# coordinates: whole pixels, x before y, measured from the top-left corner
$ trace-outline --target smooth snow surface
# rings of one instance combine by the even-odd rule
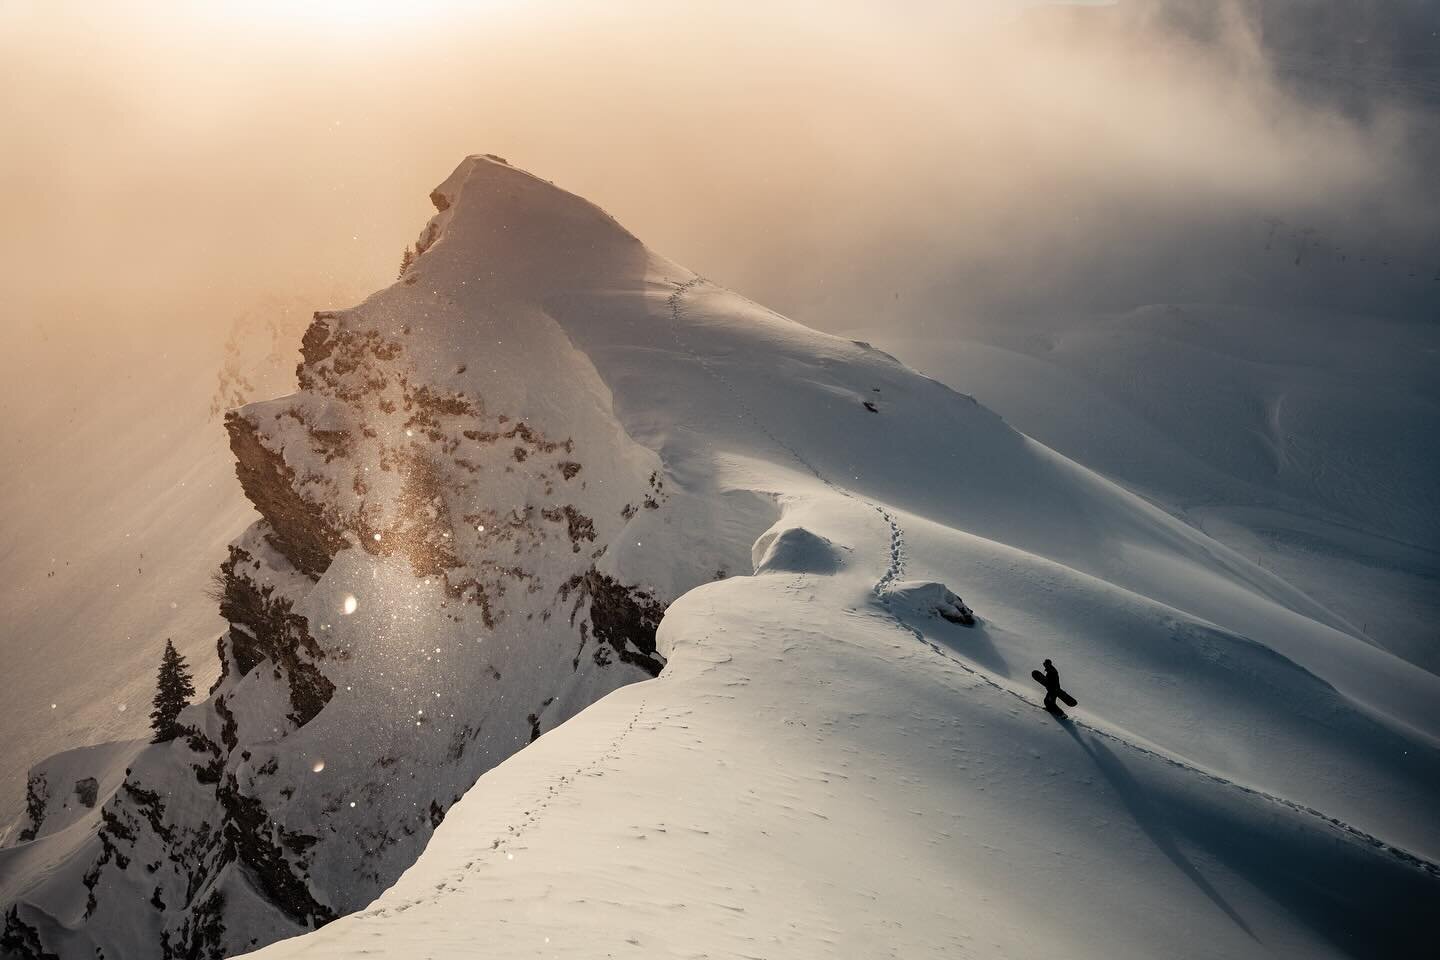
[[[258,957],[1040,957],[1388,956],[1426,941],[1440,890],[1440,822],[1433,816],[1440,782],[1440,678],[1353,634],[1346,619],[1270,570],[1014,429],[986,408],[866,345],[812,332],[654,255],[584,201],[500,162],[472,157],[437,191],[446,201],[413,272],[434,313],[495,344],[481,360],[504,374],[537,369],[530,403],[559,410],[548,398],[583,384],[639,447],[654,451],[676,510],[639,512],[606,562],[664,591],[692,576],[693,556],[749,557],[754,570],[727,568],[672,603],[659,630],[664,673],[614,692],[484,775],[448,813],[418,862],[367,910],[259,952]],[[1064,722],[1044,713],[1030,671],[1050,656],[1080,704]],[[952,624],[931,609],[955,594],[976,613],[975,627]],[[1403,523],[1433,522],[1418,486],[1402,487]]]
[[[1432,438],[1440,429],[1440,327],[1371,317],[1266,310],[1219,304],[1169,304],[1144,307],[1123,314],[972,318],[958,335],[941,338],[861,330],[928,375],[966,386],[1023,432],[1154,500],[1309,594],[1344,630],[1433,672],[1440,672],[1440,647],[1434,625],[1440,611],[1440,459]]]

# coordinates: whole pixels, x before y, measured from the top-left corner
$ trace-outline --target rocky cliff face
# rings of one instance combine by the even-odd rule
[[[610,272],[622,283],[644,248],[599,209],[490,158],[470,158],[433,196],[438,213],[420,236],[420,256],[401,281],[350,311],[318,313],[304,335],[297,394],[233,409],[226,417],[239,482],[263,518],[233,544],[217,576],[217,600],[230,629],[217,642],[223,672],[207,697],[181,714],[186,733],[174,742],[63,756],[35,769],[23,841],[0,853],[0,901],[5,955],[28,957],[221,957],[314,927],[367,904],[415,860],[447,809],[484,771],[607,692],[661,671],[654,635],[667,601],[688,584],[683,571],[659,583],[627,568],[611,546],[636,541],[635,525],[668,521],[669,500],[660,459],[621,430],[596,370],[546,312],[549,302]]]

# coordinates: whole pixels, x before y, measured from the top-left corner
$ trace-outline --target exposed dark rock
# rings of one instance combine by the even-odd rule
[[[532,713],[527,716],[527,721],[531,727],[531,733],[529,742],[533,743],[541,734],[541,728],[540,713],[547,707],[554,702],[555,698],[552,696],[543,701],[539,711]]]
[[[222,721],[221,738],[227,749],[233,751],[238,743],[238,725],[235,715],[226,705],[224,695],[215,699],[214,705],[217,715],[221,717]]]
[[[597,538],[593,520],[569,505],[556,508],[547,508],[542,511],[542,516],[546,521],[557,522],[564,521],[567,526],[567,534],[572,544],[572,551],[579,553],[581,541],[592,542]]]
[[[13,907],[5,914],[5,923],[0,935],[0,947],[4,952],[4,956],[16,960],[60,960],[58,955],[44,951],[37,928],[23,921],[19,916],[17,907]]]
[[[178,943],[172,944],[167,931],[162,944],[162,960],[222,960],[225,956],[224,937],[225,929],[223,918],[225,898],[221,890],[213,890],[207,898],[191,910],[179,932]]]
[[[93,777],[87,777],[76,781],[74,789],[78,801],[86,808],[93,809],[97,801],[98,795],[98,780]]]
[[[226,415],[225,424],[236,460],[236,472],[245,494],[269,524],[268,541],[299,570],[316,580],[328,568],[335,554],[346,545],[340,529],[328,522],[322,507],[297,494],[295,472],[281,456],[264,445],[254,424],[239,412],[233,411]]]
[[[44,821],[48,790],[45,776],[41,774],[28,777],[26,793],[26,810],[29,823],[18,835],[19,842],[25,842],[35,839]]]
[[[154,834],[168,845],[173,842],[173,834],[164,821],[165,806],[158,792],[145,789],[127,780],[122,786],[122,790],[132,801],[134,805],[145,818]]]
[[[220,612],[224,618],[244,629],[232,629],[231,636],[238,668],[242,674],[263,658],[276,665],[288,681],[292,712],[290,719],[299,727],[313,719],[330,699],[334,691],[333,683],[321,673],[314,661],[324,658],[324,652],[311,635],[306,618],[293,613],[291,599],[275,595],[272,585],[256,585],[243,571],[243,564],[253,559],[242,549],[231,545],[229,557],[221,566],[224,586]]]
[[[220,673],[207,692],[212,696],[220,687],[228,677],[230,673],[230,659],[227,655],[225,647],[227,635],[222,633],[217,640],[217,657],[220,664]],[[217,589],[211,598],[218,601],[223,593],[223,577],[217,573],[213,579]]]
[[[315,926],[336,919],[335,911],[314,899],[305,881],[296,875],[283,849],[269,840],[271,817],[258,799],[242,794],[234,777],[230,775],[216,793],[227,817],[223,830],[225,846],[221,859],[239,861],[266,898],[296,923],[308,926]]]
[[[588,618],[596,640],[611,647],[621,661],[639,667],[654,676],[659,674],[665,663],[656,651],[656,633],[666,607],[649,591],[637,586],[626,586],[592,567],[588,572],[571,577],[560,589],[560,600],[568,600],[573,593],[575,598],[571,613],[572,624],[585,601],[589,600]]]

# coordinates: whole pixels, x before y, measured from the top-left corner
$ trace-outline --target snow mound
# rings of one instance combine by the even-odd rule
[[[919,613],[923,616],[938,617],[949,622],[969,626],[977,622],[973,612],[962,599],[942,583],[931,581],[902,581],[893,584],[887,592],[886,601],[895,607]]]
[[[840,549],[828,539],[802,527],[791,526],[768,531],[757,540],[752,548],[753,566],[756,574],[780,572],[825,575],[833,574],[841,568],[845,559]]]

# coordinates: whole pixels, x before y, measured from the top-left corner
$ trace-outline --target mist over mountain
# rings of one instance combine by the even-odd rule
[[[1415,952],[1436,894],[1440,576],[1440,185],[1440,10],[1413,0],[938,4],[658,4],[266,4],[8,5],[0,15],[0,115],[13,137],[0,162],[0,418],[9,426],[0,488],[0,649],[9,679],[0,728],[0,955],[227,957],[274,943],[265,956],[450,953],[833,955],[1370,956]],[[146,714],[166,640],[190,661],[200,693],[173,740],[151,744]],[[1032,670],[1052,657],[1080,705],[1064,720],[1043,712]]]
[[[492,899],[489,870],[530,857],[509,903],[609,886],[621,910],[547,910],[546,930],[572,953],[623,940],[655,902],[657,876],[688,914],[671,944],[768,939],[757,896],[778,876],[749,853],[775,830],[773,857],[818,890],[826,837],[867,833],[913,869],[884,869],[837,895],[881,900],[900,940],[921,952],[946,952],[959,941],[932,898],[948,886],[995,882],[973,839],[1037,835],[1119,879],[1110,885],[1166,921],[1074,929],[1080,919],[1115,909],[1068,872],[1017,849],[1002,896],[1009,910],[1035,911],[1033,877],[1065,871],[1071,896],[1041,895],[1057,925],[1024,934],[970,910],[963,928],[1017,948],[1067,940],[1082,955],[1152,954],[1178,921],[1230,955],[1261,953],[1267,940],[1315,953],[1392,948],[1415,942],[1439,874],[1433,825],[1421,814],[1437,782],[1436,676],[1369,644],[1301,590],[1122,488],[1015,431],[989,410],[868,345],[807,330],[650,251],[600,208],[489,155],[469,157],[430,195],[436,209],[399,280],[353,309],[317,312],[302,338],[297,392],[226,413],[238,480],[261,517],[228,546],[214,593],[228,626],[218,643],[221,670],[206,699],[181,711],[177,736],[68,751],[31,770],[23,830],[0,855],[6,949],[21,955],[225,956],[340,920],[276,955],[380,949],[407,955],[428,938],[466,951],[477,936],[510,953],[535,934]],[[800,952],[874,942],[873,918],[797,888],[785,905]],[[1054,719],[1033,707],[1023,665],[1047,652],[1064,662],[1072,684],[1097,698],[1083,717]],[[689,884],[674,879],[695,852],[660,840],[673,829],[733,835]],[[886,768],[886,783],[917,784],[902,814],[851,777]],[[1006,797],[977,807],[976,834],[944,825],[958,798],[994,789]],[[1097,770],[1108,784],[1077,806],[1028,781],[1038,772],[1083,791]],[[766,793],[741,821],[691,795],[752,795]],[[1300,890],[1263,864],[1300,859],[1325,881]],[[476,800],[439,848],[426,842],[468,792]],[[1365,903],[1337,917],[1329,904],[1354,894],[1352,877],[1364,876]],[[411,866],[405,882],[355,924],[338,919],[371,904]],[[552,729],[561,746],[504,762]],[[1134,856],[1138,833],[1166,854],[1158,863]],[[633,869],[615,888],[611,839]],[[620,792],[574,803],[600,777]],[[542,816],[552,802],[594,823]],[[968,776],[968,751],[984,750],[983,773]],[[741,747],[742,715],[762,723]],[[1187,817],[1149,812],[1184,802]]]

